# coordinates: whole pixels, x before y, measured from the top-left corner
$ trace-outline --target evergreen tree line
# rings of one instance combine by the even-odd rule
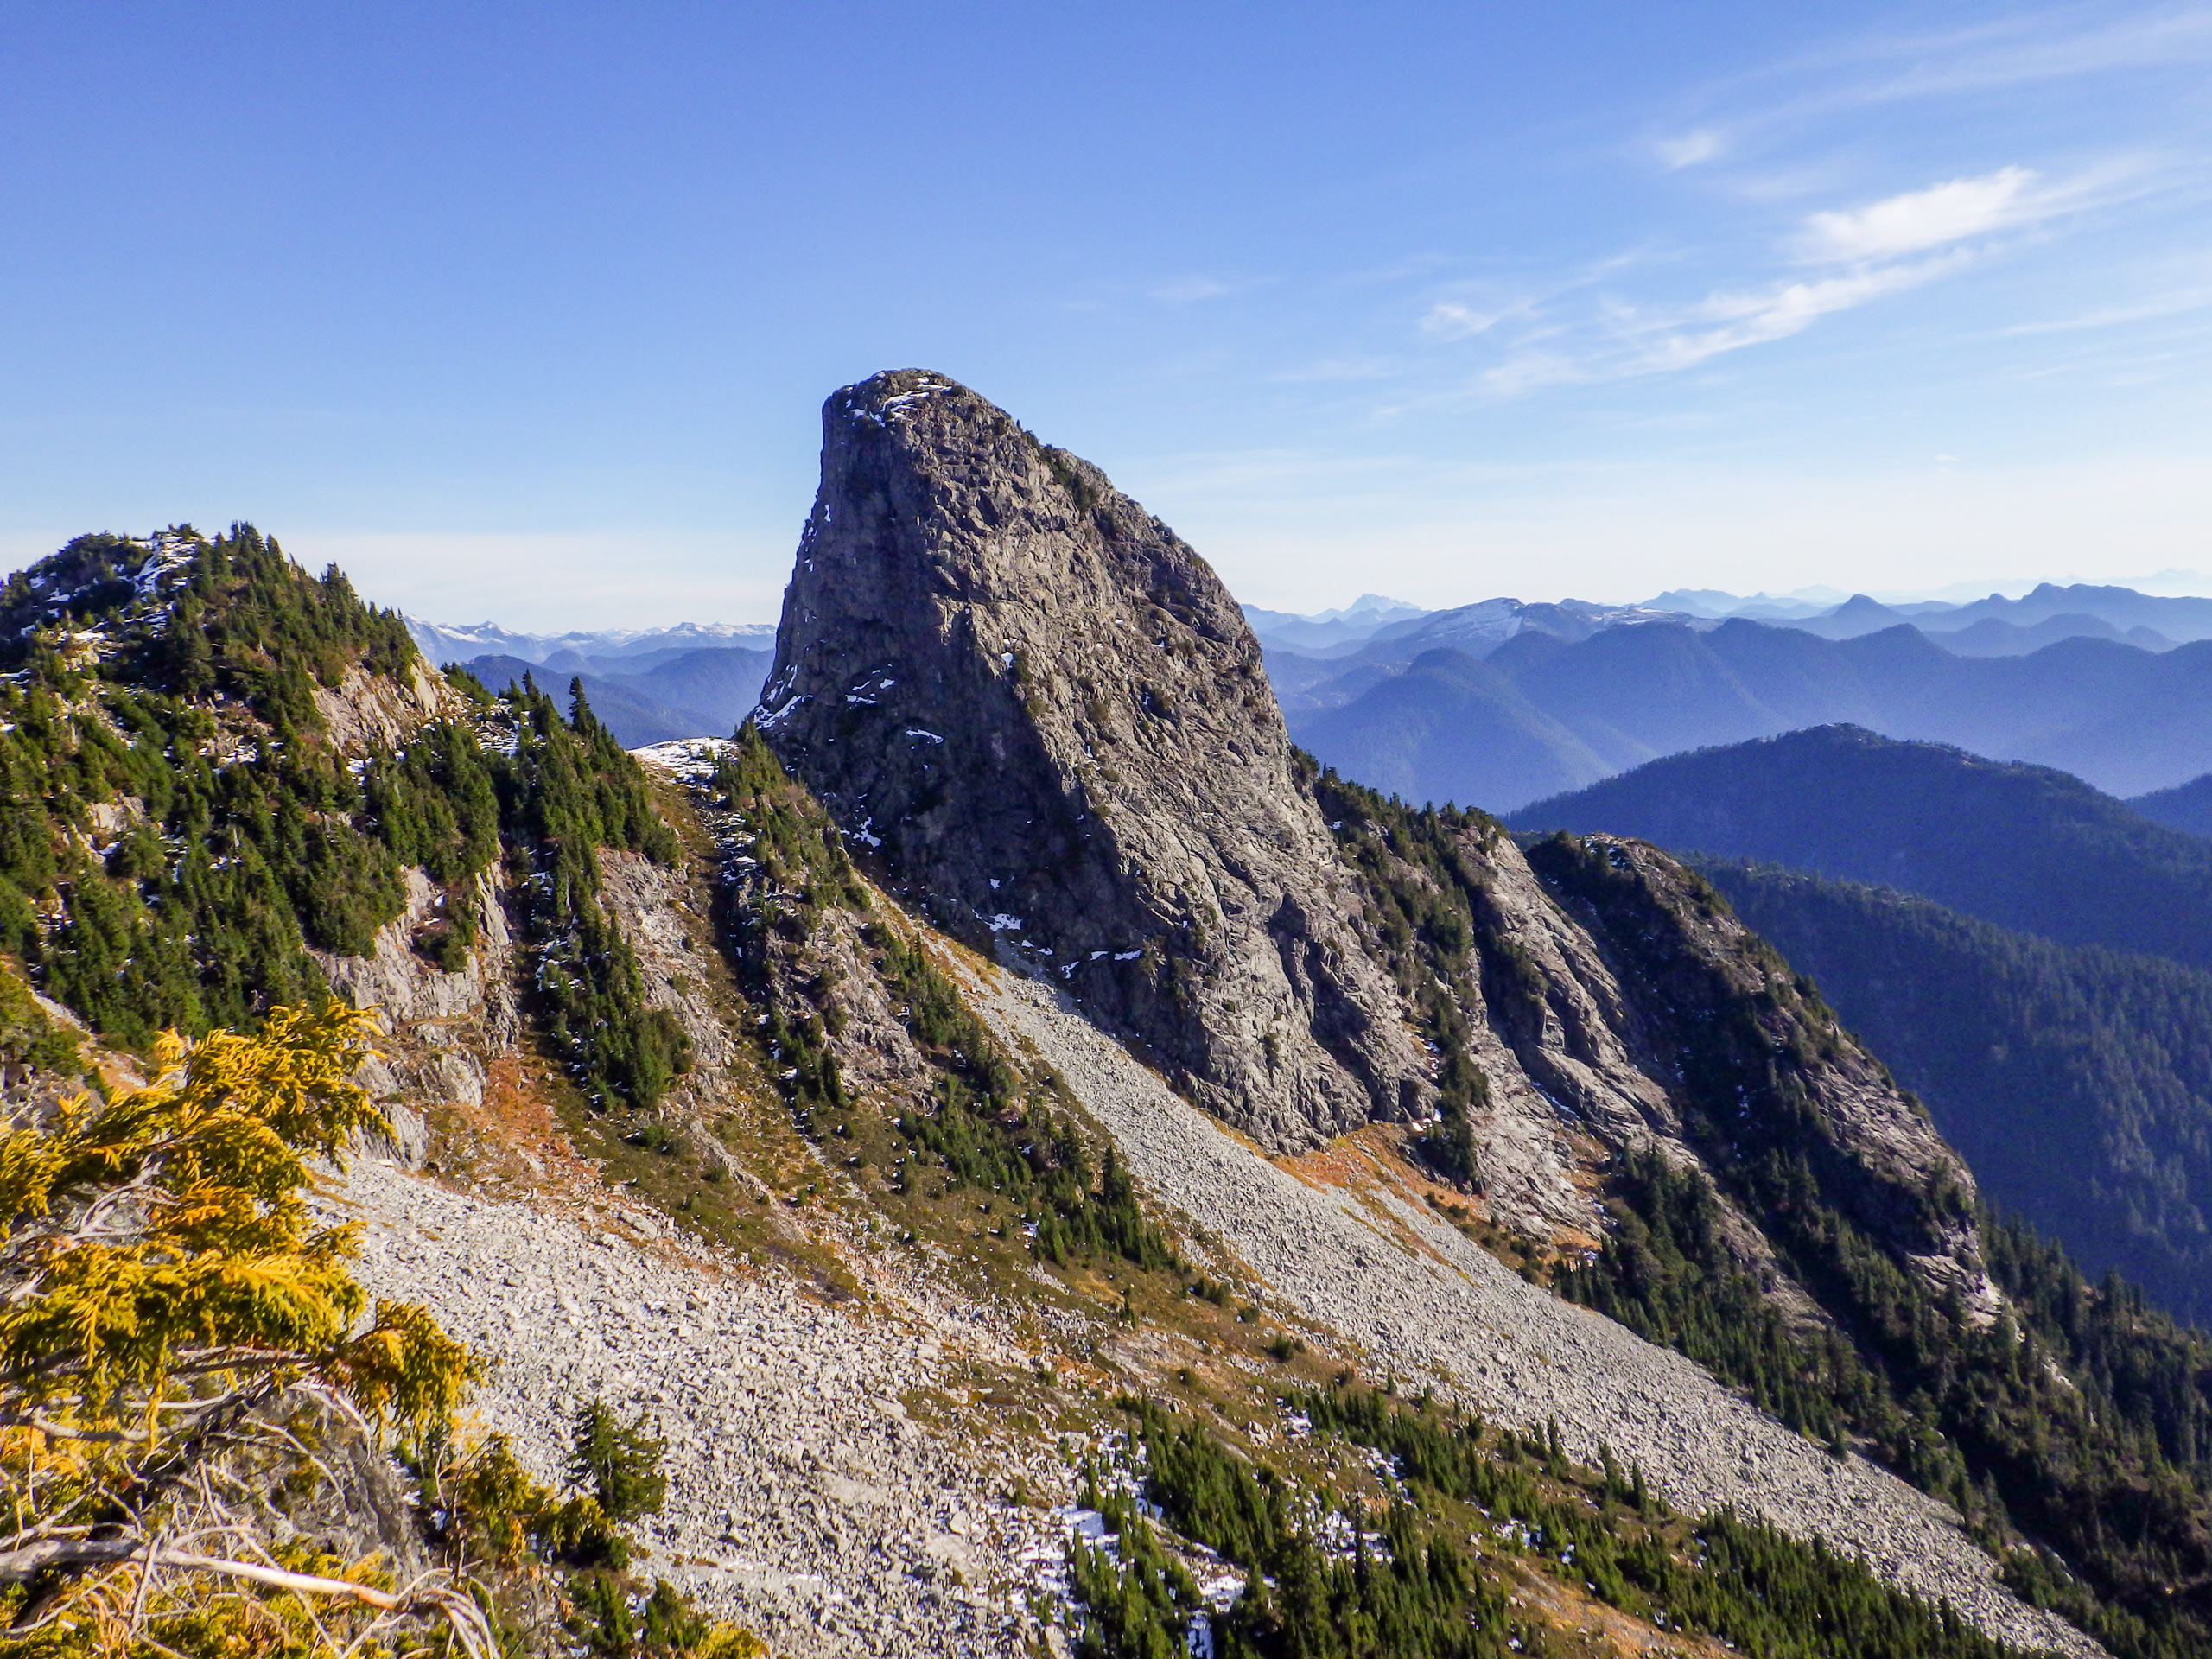
[[[1717,1637],[1757,1659],[1993,1659],[2011,1650],[1936,1607],[1882,1585],[1861,1562],[1723,1511],[1688,1522],[1652,1498],[1641,1473],[1602,1453],[1599,1471],[1568,1464],[1554,1424],[1541,1436],[1490,1430],[1479,1421],[1341,1381],[1335,1389],[1288,1395],[1282,1408],[1306,1418],[1316,1446],[1353,1446],[1384,1454],[1389,1471],[1381,1503],[1228,1449],[1199,1423],[1132,1399],[1129,1467],[1141,1472],[1141,1498],[1096,1463],[1085,1465],[1078,1502],[1100,1512],[1115,1548],[1071,1546],[1071,1583],[1081,1611],[1076,1644],[1084,1659],[1166,1659],[1181,1653],[1194,1621],[1206,1624],[1221,1659],[1488,1659],[1548,1651],[1546,1627],[1516,1614],[1504,1592],[1513,1577],[1491,1557],[1507,1557],[1673,1633]],[[1226,1611],[1212,1610],[1153,1516],[1179,1537],[1212,1551],[1246,1580]]]
[[[358,775],[326,740],[314,692],[340,683],[349,666],[385,665],[411,645],[396,616],[364,607],[335,570],[312,581],[248,525],[211,541],[173,531],[182,575],[162,607],[142,600],[124,571],[147,550],[115,537],[86,537],[8,584],[0,614],[37,616],[31,635],[13,642],[16,669],[0,681],[0,939],[48,991],[121,1044],[143,1048],[156,1030],[251,1027],[272,1004],[305,1001],[327,988],[306,947],[359,955],[404,906],[403,866],[420,862],[462,896],[448,912],[473,920],[473,878],[490,859],[497,829],[469,732],[434,728],[406,758],[374,754]],[[97,809],[122,814],[121,832],[102,857],[93,852]]]
[[[692,1062],[688,1039],[672,1014],[647,1007],[640,964],[604,899],[598,854],[607,848],[638,853],[666,868],[681,855],[675,834],[654,810],[643,771],[590,710],[579,680],[572,683],[570,717],[564,722],[554,700],[526,676],[523,683],[489,706],[512,731],[512,752],[490,756],[506,846],[509,880],[518,895],[536,953],[531,982],[548,1040],[592,1108],[651,1111]]]
[[[722,874],[723,922],[743,991],[766,1019],[756,1030],[764,1057],[802,1132],[818,1140],[817,1110],[842,1111],[850,1102],[829,1040],[845,1026],[835,973],[826,968],[801,988],[804,960],[828,909],[866,912],[871,903],[831,820],[810,793],[790,779],[754,726],[747,720],[718,756],[709,785],[716,806],[734,815],[742,840]]]
[[[1436,1122],[1419,1143],[1429,1160],[1449,1179],[1478,1188],[1472,1122],[1489,1104],[1488,1080],[1474,1060],[1465,1007],[1484,992],[1494,1006],[1529,1009],[1541,1002],[1541,984],[1518,950],[1475,952],[1477,929],[1498,939],[1497,918],[1484,872],[1464,842],[1484,849],[1503,831],[1493,818],[1474,808],[1409,808],[1339,778],[1300,753],[1296,762],[1334,832],[1340,852],[1361,877],[1367,917],[1401,992],[1414,1012],[1417,1027],[1438,1055]]]
[[[309,948],[358,956],[405,906],[405,868],[417,866],[444,889],[442,906],[413,943],[443,969],[464,966],[480,923],[479,879],[505,847],[539,955],[538,999],[554,1040],[588,1094],[649,1105],[685,1063],[680,1031],[645,1007],[635,959],[599,900],[595,849],[615,845],[672,859],[673,836],[652,812],[642,772],[588,713],[568,725],[535,690],[500,703],[472,685],[482,716],[518,731],[512,753],[486,750],[468,721],[439,721],[396,751],[377,750],[351,763],[331,740],[315,698],[353,676],[405,675],[418,661],[399,617],[364,605],[336,569],[311,579],[251,525],[209,539],[180,528],[149,545],[112,536],[82,537],[0,590],[0,939],[41,988],[118,1045],[143,1050],[159,1030],[254,1029],[272,1006],[311,1003],[327,991]],[[156,556],[173,568],[157,582],[139,579]],[[93,851],[101,817],[117,832],[102,854]]]
[[[929,1109],[908,1109],[892,1123],[912,1148],[893,1178],[894,1191],[907,1191],[915,1154],[929,1160],[948,1186],[997,1194],[1035,1230],[1034,1254],[1056,1263],[1104,1251],[1150,1270],[1181,1265],[1164,1234],[1144,1215],[1133,1183],[1109,1142],[1096,1171],[1058,1080],[1027,1076],[912,937],[886,918],[862,925],[869,963],[933,1072]],[[845,1023],[834,973],[824,968],[803,986],[802,958],[829,906],[866,913],[873,904],[827,812],[784,769],[749,721],[720,756],[709,785],[717,805],[737,815],[748,838],[725,887],[738,897],[728,920],[744,987],[766,1013],[759,1034],[803,1130],[819,1135],[816,1114],[852,1105],[829,1046]]]
[[[2212,1327],[2212,974],[2157,957],[2066,945],[2005,930],[1906,894],[1753,865],[1715,862],[1702,867],[1743,918],[1814,976],[1847,1020],[1923,1098],[1945,1137],[1962,1153],[1993,1202],[2024,1215],[2094,1273],[2116,1268],[2182,1321]]]
[[[1760,944],[1742,985],[1705,961],[1688,930],[1726,911],[1726,900],[1694,872],[1662,899],[1629,862],[1560,836],[1529,845],[1529,860],[1553,891],[1575,903],[1674,1049],[1685,1130],[1730,1198],[1761,1224],[1788,1270],[1831,1317],[1834,1334],[1808,1340],[1781,1322],[1726,1249],[1706,1179],[1627,1158],[1612,1172],[1609,1237],[1595,1264],[1559,1274],[1557,1288],[1696,1358],[1796,1428],[1837,1448],[1853,1444],[1961,1510],[2024,1589],[2053,1603],[2130,1659],[2201,1650],[2212,1641],[2212,1467],[2205,1458],[2212,1362],[2202,1339],[2145,1306],[2140,1294],[2116,1280],[2093,1288],[2061,1254],[2018,1229],[1983,1229],[1993,1273],[2015,1300],[2018,1319],[1982,1328],[1957,1301],[1934,1297],[1882,1240],[1937,1236],[1968,1218],[1971,1199],[1950,1183],[1923,1191],[1874,1178],[1834,1147],[1806,1086],[1812,1071],[1836,1054],[1843,1032],[1811,981]],[[1317,769],[1315,795],[1366,887],[1369,912],[1419,1007],[1425,982],[1476,982],[1507,1041],[1534,1040],[1541,1028],[1542,983],[1498,926],[1477,854],[1494,830],[1479,814],[1408,807]],[[1448,1116],[1427,1141],[1432,1161],[1456,1174]],[[1424,1012],[1431,1040],[1451,1029],[1448,1018]],[[1879,1239],[1861,1221],[1884,1216]]]
[[[1856,1364],[1833,1344],[1806,1344],[1796,1363],[1770,1373],[1771,1348],[1731,1379],[1757,1390],[1824,1392],[1840,1422],[1901,1475],[1960,1507],[1994,1548],[2021,1535],[2060,1559],[2074,1617],[2116,1652],[2133,1657],[2201,1652],[2212,1639],[2212,1462],[2206,1456],[2212,1372],[2203,1339],[2144,1307],[2140,1295],[2115,1281],[2093,1291],[2058,1252],[2020,1231],[1986,1236],[1993,1277],[2020,1300],[2020,1316],[1980,1325],[1956,1296],[1936,1298],[1859,1222],[1867,1197],[1831,1159],[1805,1080],[1840,1033],[1811,985],[1774,958],[1756,990],[1735,984],[1688,943],[1688,919],[1599,849],[1563,835],[1535,842],[1528,855],[1554,891],[1581,903],[1623,972],[1672,1014],[1684,1131],[1732,1198],[1760,1224],[1783,1264],[1852,1341]],[[1726,1255],[1664,1203],[1668,1185],[1630,1173],[1611,1195],[1665,1242],[1653,1255],[1701,1255],[1698,1274],[1671,1277],[1672,1303],[1637,1266],[1636,1241],[1618,1239],[1598,1258],[1615,1306],[1662,1338],[1687,1349],[1694,1327],[1728,1318],[1740,1301]],[[1917,1194],[1891,1182],[1882,1189],[1891,1234],[1931,1236],[1967,1204],[1966,1195],[1943,1184]],[[1726,902],[1693,875],[1685,885],[1712,912]],[[2071,1313],[2074,1328],[2039,1310],[2046,1304]],[[1711,1300],[1702,1315],[1682,1307],[1683,1297]],[[2024,1557],[2013,1564],[2024,1586],[2033,1580]]]

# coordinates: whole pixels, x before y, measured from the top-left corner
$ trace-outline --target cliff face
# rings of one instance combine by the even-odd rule
[[[1937,1297],[1955,1293],[1978,1316],[1993,1313],[1999,1300],[1984,1269],[1972,1173],[1878,1059],[1845,1030],[1808,982],[1736,917],[1703,880],[1649,843],[1618,838],[1554,836],[1529,849],[1529,861],[1562,912],[1585,927],[1623,994],[1615,1027],[1642,1073],[1667,1084],[1667,1109],[1652,1122],[1661,1139],[1697,1159],[1767,1236],[1804,1259],[1818,1255],[1821,1244],[1791,1232],[1796,1211],[1808,1197],[1845,1217]],[[1773,1170],[1787,1164],[1802,1185],[1788,1197],[1773,1181]]]
[[[785,762],[947,929],[1045,968],[1103,1025],[1140,1042],[1198,1103],[1281,1147],[1419,1109],[1426,1084],[1392,987],[1360,948],[1351,925],[1357,903],[1312,797],[1301,785],[1254,639],[1224,587],[1193,550],[1087,463],[1040,444],[999,409],[941,376],[901,370],[837,392],[825,404],[822,484],[799,550],[759,722]]]

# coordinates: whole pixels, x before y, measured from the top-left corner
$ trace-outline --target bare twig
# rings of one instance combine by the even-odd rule
[[[471,1659],[498,1659],[489,1625],[470,1597],[448,1586],[419,1581],[397,1593],[341,1579],[295,1572],[273,1566],[158,1547],[156,1540],[120,1538],[104,1540],[50,1540],[0,1554],[0,1582],[20,1582],[49,1567],[105,1564],[126,1560],[143,1553],[149,1573],[154,1567],[217,1574],[302,1595],[351,1600],[392,1616],[435,1618],[442,1620]]]

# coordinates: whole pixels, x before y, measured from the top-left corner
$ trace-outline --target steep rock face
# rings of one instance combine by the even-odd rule
[[[1087,463],[1042,445],[982,397],[938,375],[900,370],[837,392],[825,404],[822,482],[786,599],[760,723],[784,762],[948,929],[1048,969],[1103,1025],[1139,1040],[1195,1100],[1281,1147],[1421,1107],[1425,1074],[1392,986],[1359,949],[1348,923],[1358,903],[1310,794],[1301,786],[1254,639],[1226,589],[1194,551]]]
[[[1991,1314],[2001,1300],[1984,1269],[1971,1173],[1926,1115],[1777,954],[1736,918],[1703,880],[1649,843],[1605,836],[1558,836],[1536,843],[1528,859],[1564,912],[1586,928],[1624,996],[1614,1022],[1642,1073],[1666,1083],[1667,1110],[1653,1125],[1662,1139],[1692,1152],[1769,1236],[1801,1256],[1817,1256],[1821,1244],[1790,1231],[1800,1195],[1832,1207],[1938,1296],[1955,1293],[1968,1310]],[[1801,1184],[1790,1198],[1776,1185],[1776,1170]]]
[[[1591,1198],[1619,1154],[1657,1152],[1670,1167],[1704,1170],[1721,1205],[1724,1238],[1737,1262],[1792,1319],[1826,1319],[1798,1274],[1821,1271],[1822,1241],[1789,1237],[1788,1213],[1800,1207],[1766,1179],[1777,1163],[1802,1169],[1815,1194],[1937,1296],[1956,1290],[1970,1309],[1994,1307],[1972,1217],[1973,1178],[1930,1122],[1807,985],[1692,872],[1649,844],[1607,837],[1557,838],[1523,849],[1486,819],[1410,818],[1332,778],[1318,793],[1368,892],[1367,945],[1423,1003],[1424,1024],[1449,1075],[1464,1058],[1484,1081],[1466,1103],[1472,1180],[1492,1221],[1580,1249],[1592,1234]],[[1460,1018],[1438,1022],[1430,987]]]

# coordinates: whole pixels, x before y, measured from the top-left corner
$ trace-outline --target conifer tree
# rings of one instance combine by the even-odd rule
[[[363,1330],[369,1299],[348,1272],[358,1230],[318,1224],[308,1205],[309,1157],[338,1158],[353,1135],[384,1125],[352,1076],[365,1059],[372,1015],[328,1001],[317,1010],[276,1008],[256,1037],[220,1033],[191,1046],[170,1033],[157,1045],[156,1079],[99,1104],[83,1095],[54,1110],[26,1112],[0,1132],[0,1213],[10,1223],[0,1252],[0,1463],[13,1503],[0,1528],[0,1615],[43,1631],[44,1650],[58,1655],[130,1650],[186,1627],[235,1651],[336,1652],[342,1617],[319,1648],[316,1604],[369,1620],[426,1616],[441,1619],[470,1654],[489,1655],[490,1634],[472,1599],[436,1580],[391,1592],[363,1565],[267,1548],[213,1495],[226,1459],[249,1446],[306,1472],[314,1453],[281,1424],[286,1404],[319,1405],[334,1421],[429,1433],[451,1421],[477,1364],[419,1306],[380,1300]]]

